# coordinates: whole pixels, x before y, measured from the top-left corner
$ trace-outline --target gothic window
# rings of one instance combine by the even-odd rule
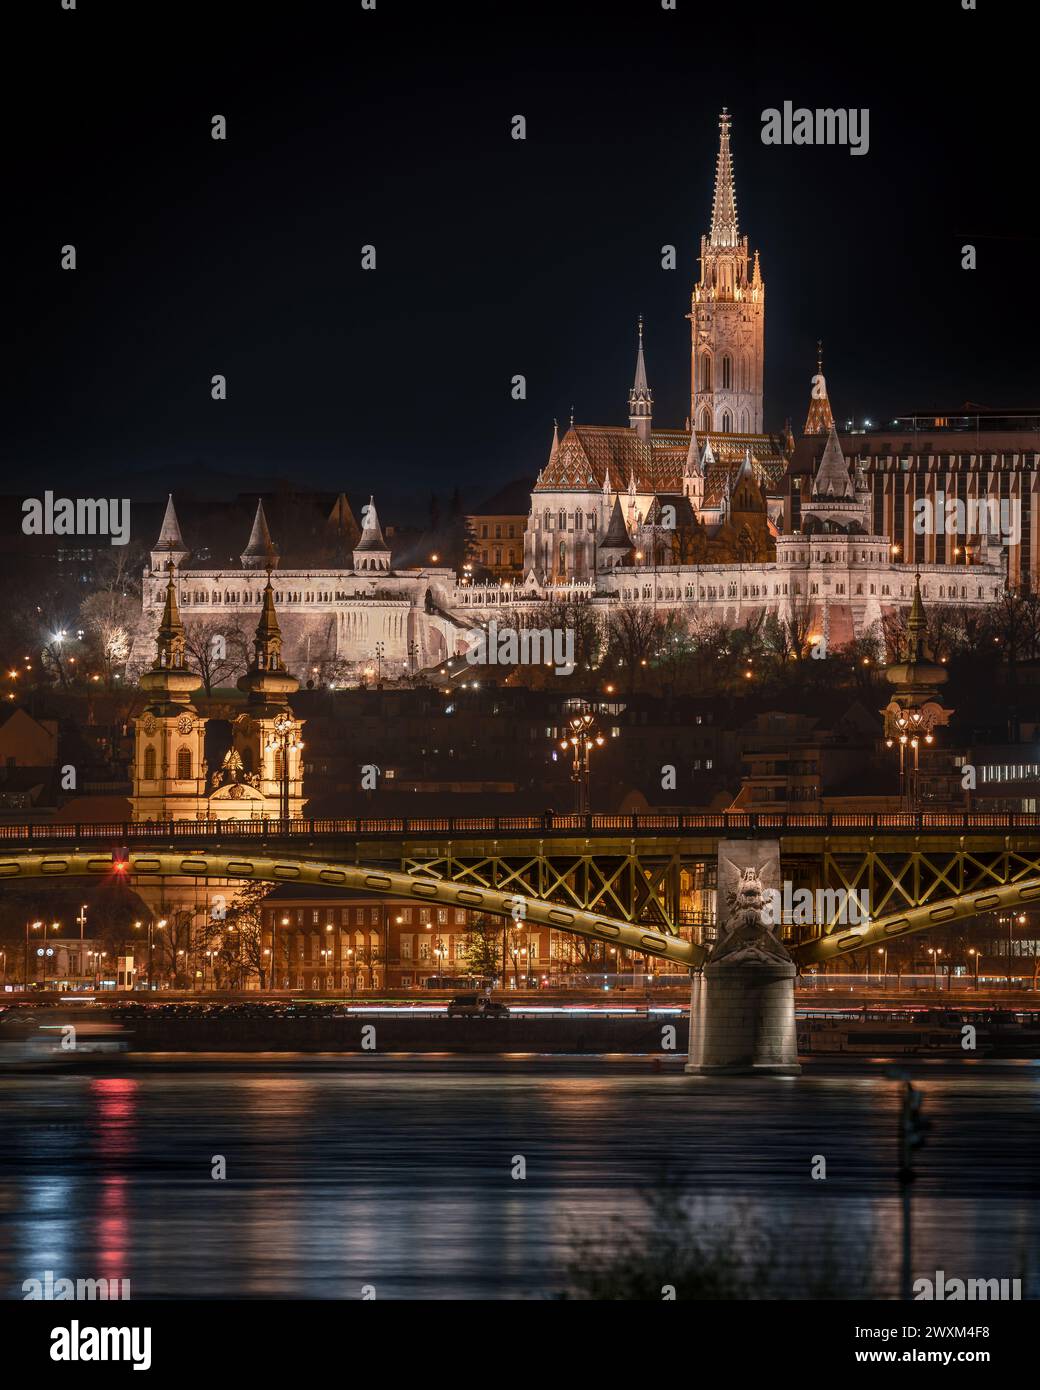
[[[712,430],[712,415],[710,410],[706,406],[702,411],[700,419],[699,428],[702,433],[706,434]]]
[[[746,409],[742,411],[741,418],[741,431],[744,433],[748,433],[750,429],[750,423],[748,411]]]
[[[732,360],[728,354],[723,356],[721,364],[721,386],[723,390],[728,390],[732,388]]]
[[[566,546],[565,542],[561,542],[559,548],[559,562],[560,572],[563,573],[566,571]]]
[[[566,512],[560,509],[558,518],[559,524],[559,529],[562,531],[566,530]]]
[[[729,411],[724,411],[722,417],[722,432],[727,433],[732,431],[732,418]]]
[[[144,770],[143,775],[146,780],[154,780],[156,776],[156,751],[153,745],[145,748],[144,757]]]
[[[699,368],[699,389],[703,391],[711,391],[712,387],[712,364],[710,354],[706,352],[701,354]]]
[[[551,529],[551,515],[549,509],[545,509],[544,514],[544,529]]]
[[[192,776],[192,755],[190,749],[182,747],[178,750],[177,757],[177,778],[183,780],[189,780]]]

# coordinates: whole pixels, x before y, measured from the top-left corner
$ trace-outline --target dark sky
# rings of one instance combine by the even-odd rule
[[[383,0],[368,14],[359,3],[113,5],[85,0],[70,14],[50,0],[8,65],[16,114],[9,116],[4,487],[148,494],[225,472],[385,496],[396,508],[459,483],[472,500],[544,461],[554,417],[623,423],[639,313],[645,316],[648,367],[659,423],[682,426],[688,411],[689,296],[710,208],[719,108],[730,106],[741,229],[761,251],[766,288],[766,426],[803,420],[819,335],[836,413],[878,416],[975,400],[998,406],[1037,405],[1040,238],[1035,208],[1035,49],[1019,30],[1021,12],[984,0],[976,14],[947,3],[745,6],[571,3],[405,4]],[[797,105],[870,107],[870,152],[761,144],[761,111],[790,99]],[[76,243],[80,268],[58,271],[59,246]],[[210,401],[210,376],[228,375],[229,400]],[[960,269],[962,242],[978,244],[979,269]],[[678,246],[678,270],[661,270],[659,247]],[[213,113],[228,117],[227,142],[209,138]],[[360,270],[360,247],[375,243],[379,269]],[[513,374],[527,376],[527,402],[510,400]],[[527,117],[527,142],[509,138],[513,114]]]

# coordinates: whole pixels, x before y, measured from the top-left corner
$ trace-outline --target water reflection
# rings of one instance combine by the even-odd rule
[[[781,1229],[786,1256],[795,1263],[823,1239],[837,1240],[850,1270],[868,1266],[890,1297],[898,1292],[902,1208],[895,1176],[895,1088],[879,1074],[810,1074],[795,1083],[705,1081],[638,1062],[348,1059],[335,1063],[300,1058],[136,1071],[109,1077],[8,1075],[0,1078],[0,1292],[20,1298],[22,1281],[52,1268],[58,1276],[129,1278],[134,1297],[359,1297],[372,1284],[380,1298],[551,1297],[563,1288],[576,1240],[619,1219],[631,1226],[647,1217],[642,1194],[668,1178],[692,1195],[696,1220],[707,1228]],[[922,1070],[926,1110],[933,1123],[913,1196],[914,1269],[978,1277],[1026,1276],[1026,1296],[1036,1296],[1037,1236],[1035,1139],[1040,1092],[1033,1067]],[[814,1155],[826,1157],[826,1181],[811,1180]],[[211,1177],[216,1154],[226,1159],[226,1179]]]

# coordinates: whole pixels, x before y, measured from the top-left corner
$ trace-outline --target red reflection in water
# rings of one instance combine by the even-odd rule
[[[133,1126],[135,1122],[137,1082],[127,1078],[98,1078],[91,1081],[90,1096],[95,1103],[94,1123],[97,1131],[96,1146],[103,1156],[117,1157],[128,1153],[133,1147]]]
[[[104,1159],[114,1159],[127,1155],[135,1146],[135,1136],[138,1082],[126,1078],[95,1078],[90,1083],[90,1096],[94,1103],[95,1147]],[[127,1252],[130,1241],[129,1183],[125,1174],[113,1173],[102,1176],[95,1226],[96,1259],[99,1276],[111,1280],[124,1279],[128,1274]]]
[[[103,1179],[96,1230],[97,1246],[96,1255],[100,1276],[111,1280],[124,1278],[127,1274],[127,1249],[129,1242],[128,1180],[120,1174]]]

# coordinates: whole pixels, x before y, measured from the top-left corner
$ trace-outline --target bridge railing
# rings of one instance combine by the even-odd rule
[[[240,841],[347,839],[432,835],[514,835],[563,836],[607,832],[642,835],[694,832],[725,834],[736,831],[770,833],[884,831],[1040,831],[1040,814],[1023,812],[788,812],[745,811],[602,814],[545,813],[531,815],[459,817],[304,818],[287,821],[239,819],[77,823],[46,823],[0,824],[0,846],[102,845],[106,848],[146,843],[211,843],[225,838]]]

